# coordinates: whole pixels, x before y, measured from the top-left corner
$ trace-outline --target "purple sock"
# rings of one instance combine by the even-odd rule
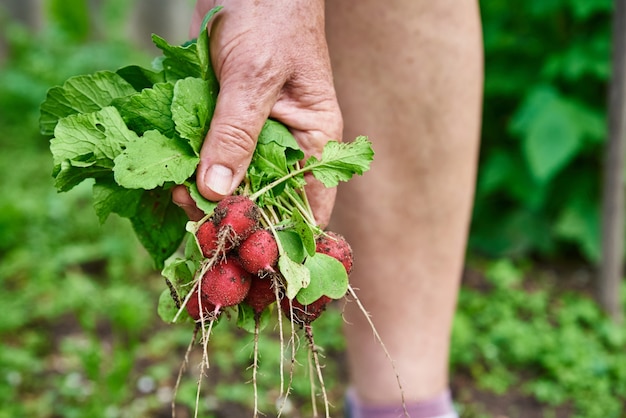
[[[406,406],[407,411],[410,418],[451,418],[458,417],[453,406],[450,391],[446,390],[435,398],[419,402],[409,403]],[[402,418],[406,416],[401,405],[366,405],[360,402],[354,390],[350,389],[346,397],[348,414],[346,418]]]

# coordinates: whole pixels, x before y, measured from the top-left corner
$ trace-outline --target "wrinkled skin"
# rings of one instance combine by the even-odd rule
[[[268,2],[251,2],[244,0],[219,1],[225,7],[211,20],[210,33],[211,60],[220,84],[220,91],[211,125],[201,151],[201,159],[196,175],[199,190],[204,197],[215,201],[231,194],[241,181],[250,162],[260,130],[268,117],[284,123],[292,132],[306,156],[319,156],[327,140],[341,140],[343,124],[334,89],[324,31],[324,2],[317,0],[283,0]],[[335,199],[336,190],[327,188],[309,176],[307,190],[317,223],[324,226],[328,223]],[[180,186],[174,191],[173,201],[186,210],[191,219],[199,219],[203,214],[195,206],[184,187]],[[197,37],[204,15],[218,3],[214,1],[197,1],[190,32],[191,37]]]

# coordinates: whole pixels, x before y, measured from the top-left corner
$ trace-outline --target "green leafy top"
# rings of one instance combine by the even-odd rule
[[[219,87],[209,59],[206,23],[220,8],[216,8],[208,16],[198,39],[181,46],[171,45],[155,34],[152,39],[163,55],[154,61],[154,68],[148,69],[132,64],[115,72],[105,71],[70,78],[61,86],[51,88],[41,106],[40,125],[42,134],[51,136],[50,147],[53,156],[55,187],[60,191],[69,190],[86,179],[95,179],[93,190],[94,208],[102,223],[112,212],[130,220],[139,240],[150,254],[158,268],[163,268],[167,259],[177,250],[188,229],[186,214],[170,199],[173,185],[186,185],[199,208],[209,214],[215,206],[198,193],[194,177],[200,150],[214,112]],[[345,291],[348,276],[338,275],[339,287],[325,286],[322,280],[309,287],[311,277],[323,275],[334,278],[339,270],[334,262],[315,254],[315,238],[321,231],[315,223],[304,189],[304,174],[308,171],[329,188],[367,170],[373,157],[372,146],[364,136],[350,143],[328,142],[320,158],[311,157],[302,163],[304,155],[290,131],[278,121],[267,120],[259,136],[256,149],[244,180],[235,193],[249,195],[264,210],[268,225],[276,226],[281,245],[281,266],[289,295],[305,301],[323,294],[334,295]],[[184,260],[185,265],[197,263],[196,256]]]

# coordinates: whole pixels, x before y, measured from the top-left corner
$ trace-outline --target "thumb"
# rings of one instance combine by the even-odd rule
[[[266,91],[259,94],[256,87],[254,92],[237,83],[222,83],[215,110],[208,133],[203,144],[200,154],[200,162],[197,170],[196,181],[200,193],[209,200],[216,201],[232,194],[243,179],[255,149],[258,136],[265,122],[276,99],[277,94],[270,94]]]

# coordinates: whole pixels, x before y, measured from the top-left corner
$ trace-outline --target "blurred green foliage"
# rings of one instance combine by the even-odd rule
[[[612,0],[555,0],[522,2],[513,7],[505,0],[481,1],[484,32],[486,70],[482,146],[479,176],[470,244],[472,250],[492,255],[524,256],[535,255],[546,257],[581,255],[591,262],[598,261],[600,253],[600,179],[606,128],[607,83],[610,75],[611,27]]]

